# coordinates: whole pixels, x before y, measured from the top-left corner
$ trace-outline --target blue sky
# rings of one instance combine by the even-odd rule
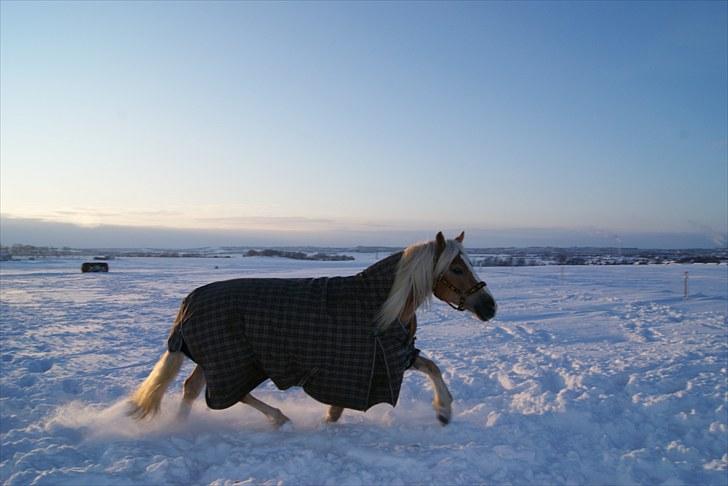
[[[0,8],[0,209],[4,226],[3,245],[48,235],[43,243],[79,245],[112,226],[120,247],[141,244],[138,229],[124,233],[123,227],[143,227],[170,247],[224,240],[298,244],[408,243],[411,237],[462,228],[475,237],[469,244],[593,244],[594,238],[610,246],[620,239],[632,246],[707,246],[725,243],[728,221],[727,2],[483,3],[385,3],[3,2]],[[69,223],[82,226],[60,237],[51,229]]]

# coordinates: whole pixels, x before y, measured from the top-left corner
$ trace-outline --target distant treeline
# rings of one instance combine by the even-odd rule
[[[481,257],[473,257],[473,265],[479,267],[510,267],[556,265],[632,265],[665,264],[677,263],[682,264],[700,263],[709,264],[718,264],[728,262],[728,254],[724,251],[718,251],[714,254],[677,254],[669,251],[670,255],[656,254],[651,254],[627,256],[595,254],[571,254],[567,251],[556,254],[551,253],[547,254],[525,256],[499,255],[492,255]]]
[[[95,259],[103,260],[108,259],[113,259],[117,257],[153,257],[176,258],[232,258],[228,255],[219,255],[195,251],[180,251],[160,249],[138,250],[81,249],[76,249],[68,247],[42,247],[30,245],[18,244],[10,246],[0,246],[0,259],[7,260],[13,257],[30,258],[66,257],[81,256],[86,256],[94,254],[98,255]]]
[[[547,247],[530,247],[528,248],[469,248],[468,251],[475,266],[490,267],[509,267],[555,265],[631,265],[680,263],[684,264],[697,263],[721,263],[728,262],[728,248],[704,249],[654,249],[575,247],[569,248]],[[354,256],[345,255],[335,252],[359,252],[376,251],[385,254],[390,253],[392,249],[381,247],[330,248],[304,246],[288,248],[256,250],[249,247],[208,247],[179,250],[163,249],[79,249],[68,247],[37,246],[20,244],[9,246],[0,246],[0,260],[19,258],[33,259],[38,258],[97,256],[102,255],[107,259],[118,257],[214,258],[231,258],[229,254],[239,254],[244,251],[243,256],[254,256],[277,257],[313,261],[348,261],[355,260]]]
[[[531,258],[507,256],[488,256],[488,257],[473,259],[473,265],[479,267],[500,267],[523,266],[536,266],[545,265],[546,263],[541,260],[535,258]]]
[[[80,252],[69,247],[58,248],[47,246],[49,247],[40,247],[31,245],[19,244],[15,244],[11,246],[0,246],[0,255],[7,256],[41,257],[57,257],[64,256],[79,255]]]
[[[222,255],[212,255],[196,252],[159,251],[125,251],[119,255],[121,256],[128,257],[151,257],[174,258],[231,258],[230,256]]]
[[[300,260],[329,261],[348,261],[355,260],[353,256],[318,253],[311,255],[301,252],[268,249],[262,250],[253,250],[251,249],[244,254],[245,257],[279,257]]]

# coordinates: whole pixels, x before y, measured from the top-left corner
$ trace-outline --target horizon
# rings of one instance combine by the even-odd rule
[[[45,222],[36,220],[0,217],[0,246],[9,247],[17,243],[43,247],[86,249],[184,249],[214,247],[306,247],[335,248],[365,246],[402,248],[419,241],[432,240],[437,231],[442,231],[450,239],[465,230],[465,246],[471,248],[519,248],[540,247],[573,248],[579,247],[655,249],[668,250],[691,249],[726,249],[722,235],[711,233],[705,227],[700,231],[681,233],[615,233],[596,228],[519,228],[499,229],[441,228],[430,230],[399,230],[387,228],[378,232],[338,231],[223,231],[176,228],[139,227],[105,225],[83,226],[69,223]]]
[[[3,1],[0,5],[0,238],[3,244],[22,243],[78,247],[85,242],[117,242],[169,248],[234,245],[241,240],[270,245],[400,245],[466,230],[466,244],[477,246],[599,246],[672,249],[726,247],[728,236],[728,2],[615,3],[282,3],[71,3]]]

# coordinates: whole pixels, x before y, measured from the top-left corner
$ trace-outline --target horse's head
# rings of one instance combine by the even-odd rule
[[[436,297],[458,310],[468,310],[484,321],[491,319],[496,315],[497,305],[485,283],[478,278],[467,256],[461,246],[464,236],[464,232],[454,239],[462,250],[450,262],[445,268],[436,268],[435,281],[433,293]],[[436,236],[437,252],[438,258],[446,250],[447,243],[441,231]]]

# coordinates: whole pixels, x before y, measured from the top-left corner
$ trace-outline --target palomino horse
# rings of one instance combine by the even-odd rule
[[[132,396],[130,414],[139,419],[158,412],[165,391],[178,372],[186,356],[198,365],[185,381],[180,416],[187,417],[193,401],[206,385],[206,402],[211,409],[223,409],[241,401],[264,413],[278,427],[289,420],[281,411],[253,397],[249,392],[269,378],[280,390],[299,385],[315,399],[330,406],[326,418],[328,422],[337,422],[345,408],[364,410],[382,401],[396,406],[404,371],[412,367],[430,377],[434,390],[433,405],[440,423],[450,422],[452,397],[436,364],[422,355],[414,346],[417,308],[433,295],[460,311],[467,310],[485,322],[496,314],[496,303],[484,283],[478,279],[462,245],[464,233],[449,241],[439,232],[434,241],[413,245],[378,262],[355,276],[305,279],[238,279],[210,284],[196,289],[183,302],[168,341],[168,350]]]

